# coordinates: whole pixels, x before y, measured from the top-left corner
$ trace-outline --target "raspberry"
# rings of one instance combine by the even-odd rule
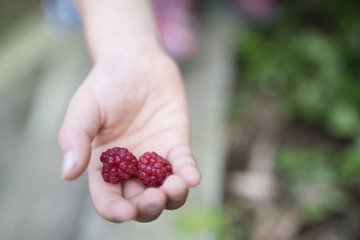
[[[114,147],[116,148],[109,149],[101,154],[100,161],[103,162],[103,167],[101,173],[103,178],[105,182],[116,184],[121,182],[127,179],[136,174],[136,168],[137,160],[134,155],[126,148]]]
[[[170,162],[156,153],[154,152],[145,152],[139,159],[137,166],[137,172],[138,176],[144,184],[148,187],[157,187],[161,186],[167,177],[172,174],[172,168]]]

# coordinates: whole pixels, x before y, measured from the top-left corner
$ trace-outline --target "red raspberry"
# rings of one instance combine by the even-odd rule
[[[127,179],[136,174],[136,168],[137,160],[134,155],[126,148],[114,147],[116,148],[109,149],[101,154],[100,161],[103,162],[103,167],[101,173],[103,178],[105,182],[116,184],[121,182]]]
[[[154,152],[145,152],[139,159],[137,166],[137,172],[138,176],[144,184],[148,187],[157,187],[161,186],[167,177],[172,174],[172,168],[170,162],[156,153]]]

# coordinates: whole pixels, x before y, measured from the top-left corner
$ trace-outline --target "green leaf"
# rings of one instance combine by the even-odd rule
[[[344,102],[340,102],[331,107],[330,108],[330,112],[327,121],[327,126],[330,132],[336,136],[341,137],[353,137],[358,134],[359,126],[359,115],[357,109],[351,105]]]
[[[358,148],[350,148],[346,150],[345,150],[343,154],[341,155],[340,160],[340,172],[343,177],[348,178],[360,178],[360,149]]]
[[[302,206],[301,210],[301,214],[306,223],[316,223],[321,221],[325,219],[329,214],[328,210],[327,209],[324,205],[320,204],[315,204],[311,205],[308,205]]]
[[[328,103],[324,97],[324,93],[323,86],[318,82],[314,81],[312,82],[302,81],[297,84],[295,89],[294,96],[295,106],[298,110],[300,114],[301,118],[307,120],[311,122],[317,122],[322,119],[328,107]]]
[[[222,230],[228,221],[226,216],[221,210],[217,209],[205,209],[201,208],[188,212],[183,212],[181,216],[177,220],[176,225],[178,229],[182,232],[193,233],[198,233],[205,230],[212,231],[217,231]]]

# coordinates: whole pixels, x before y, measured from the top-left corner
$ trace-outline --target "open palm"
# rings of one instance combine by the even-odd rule
[[[186,199],[189,188],[197,185],[201,179],[189,146],[189,122],[186,98],[180,73],[173,61],[166,57],[158,57],[149,61],[140,60],[121,62],[115,60],[111,63],[97,64],[75,94],[70,104],[59,135],[59,147],[64,156],[64,166],[66,171],[63,176],[67,180],[78,178],[88,165],[89,186],[92,200],[99,215],[112,222],[121,222],[134,219],[140,221],[151,221],[157,218],[164,208],[175,209],[182,206]],[[103,181],[101,175],[101,163],[98,158],[102,152],[115,146],[126,147],[138,157],[146,151],[154,151],[166,157],[172,163],[174,174],[170,176],[160,188],[146,188],[137,178],[130,179],[120,184],[110,184]]]

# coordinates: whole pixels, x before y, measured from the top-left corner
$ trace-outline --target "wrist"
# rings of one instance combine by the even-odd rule
[[[154,38],[146,40],[140,40],[135,41],[127,38],[117,39],[110,40],[105,44],[103,46],[99,46],[95,49],[91,49],[91,54],[94,64],[97,65],[98,63],[119,61],[124,62],[135,62],[144,58],[152,58],[167,55],[162,44],[158,40]]]
[[[124,1],[112,0],[101,1],[93,0],[78,0],[87,44],[92,58],[94,62],[102,61],[113,56],[141,55],[142,51],[162,51],[162,44],[159,35],[156,22],[152,10],[150,2],[142,0],[128,0]]]
[[[177,68],[177,64],[164,50],[161,46],[157,47],[144,46],[140,47],[128,46],[124,49],[119,47],[113,51],[99,55],[94,60],[94,68],[107,69],[108,74],[114,74],[120,76],[133,75],[134,73],[142,79],[146,79],[151,78],[152,74],[159,71],[159,70],[164,72],[168,71],[172,71]]]

